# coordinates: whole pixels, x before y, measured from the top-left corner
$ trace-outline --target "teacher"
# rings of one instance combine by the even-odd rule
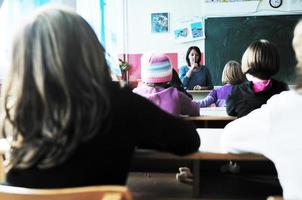
[[[186,55],[186,59],[187,65],[183,66],[180,67],[179,71],[179,75],[185,89],[189,90],[213,89],[213,85],[211,75],[209,69],[205,66],[200,64],[201,57],[201,53],[200,49],[196,46],[192,46],[188,48]]]

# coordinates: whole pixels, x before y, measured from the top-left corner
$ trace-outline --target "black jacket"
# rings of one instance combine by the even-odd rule
[[[7,181],[10,185],[34,188],[52,188],[82,186],[110,184],[119,185],[125,185],[133,154],[136,147],[149,148],[169,152],[180,155],[188,154],[198,150],[200,143],[199,136],[194,127],[186,121],[166,113],[145,98],[135,94],[128,88],[120,88],[113,84],[109,87],[110,93],[111,109],[112,109],[109,129],[106,134],[101,132],[89,141],[80,145],[71,157],[64,163],[56,167],[45,169],[40,169],[36,167],[21,170],[13,169],[8,172]]]
[[[265,104],[270,97],[283,91],[288,90],[288,85],[282,82],[272,79],[268,87],[264,90],[260,92],[254,92],[252,86],[252,82],[247,81],[243,83],[238,85],[234,85],[234,86],[230,95],[227,99],[226,103],[227,107],[227,113],[232,116],[236,116],[241,117],[246,115],[252,111],[256,109],[261,107],[261,105]]]

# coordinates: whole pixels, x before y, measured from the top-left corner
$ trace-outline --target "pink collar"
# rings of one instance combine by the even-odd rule
[[[271,80],[264,80],[262,81],[256,81],[254,82],[253,80],[253,89],[255,93],[260,92],[266,89],[269,84],[270,84]]]

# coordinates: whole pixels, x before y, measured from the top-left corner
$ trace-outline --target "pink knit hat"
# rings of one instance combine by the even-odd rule
[[[143,82],[150,83],[161,83],[168,82],[172,80],[172,67],[169,59],[167,55],[163,54],[154,54],[150,55],[145,55],[142,57],[141,68],[141,77]]]

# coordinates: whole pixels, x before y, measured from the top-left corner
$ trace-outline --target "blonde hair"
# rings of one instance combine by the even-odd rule
[[[46,6],[40,10],[22,26],[15,36],[12,51],[11,67],[4,93],[4,115],[2,134],[6,137],[13,138],[10,165],[14,168],[25,168],[35,165],[42,168],[55,166],[66,160],[80,143],[90,139],[106,127],[110,106],[106,86],[111,80],[110,74],[104,56],[104,49],[100,44],[93,30],[83,18],[71,10],[60,6]],[[9,132],[11,126],[13,131]]]
[[[222,84],[226,84],[228,83],[233,85],[238,84],[243,82],[245,78],[244,74],[242,72],[240,63],[236,61],[232,60],[230,61],[228,61],[224,67],[222,74]]]
[[[301,89],[302,87],[302,20],[300,20],[297,24],[294,30],[294,35],[292,43],[295,53],[297,61],[297,89]]]
[[[275,74],[279,71],[280,65],[280,60],[278,51],[274,44],[273,44],[266,40],[262,39],[261,39],[250,44],[244,53],[242,57],[242,71],[245,75],[247,73],[256,77],[260,79],[265,80],[269,79]]]

